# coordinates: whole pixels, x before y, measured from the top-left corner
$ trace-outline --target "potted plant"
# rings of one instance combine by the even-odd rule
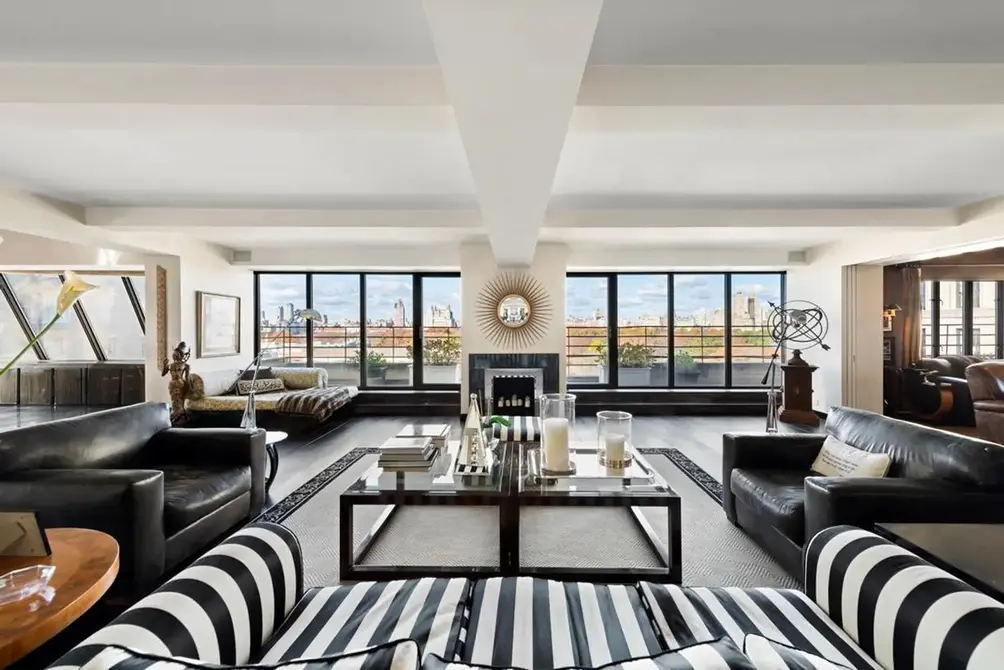
[[[508,419],[501,416],[494,415],[482,418],[482,428],[484,435],[485,443],[488,448],[492,448],[494,425],[501,425],[507,427],[511,425]]]
[[[367,381],[376,381],[381,382],[385,380],[388,366],[388,362],[385,356],[375,351],[368,351],[366,357],[366,373]],[[349,360],[350,365],[358,369],[361,362],[361,353],[357,349]]]
[[[689,382],[693,382],[701,375],[697,363],[691,354],[685,350],[676,350],[674,357],[674,365],[675,369],[674,376],[679,379],[683,379]]]
[[[628,342],[618,345],[618,367],[619,385],[624,386],[649,386],[651,381],[651,366],[652,352],[651,348],[643,344]]]
[[[446,337],[431,339],[424,341],[422,350],[423,356],[423,378],[425,383],[438,384],[451,384],[459,382],[458,371],[458,364],[460,360],[461,345],[458,337],[450,335]]]

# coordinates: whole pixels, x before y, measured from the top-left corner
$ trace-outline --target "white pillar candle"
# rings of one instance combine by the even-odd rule
[[[606,457],[608,461],[623,461],[625,458],[626,436],[617,434],[605,434],[605,445]]]
[[[569,420],[564,417],[551,417],[543,420],[542,424],[545,465],[547,469],[554,471],[567,471],[569,467]]]

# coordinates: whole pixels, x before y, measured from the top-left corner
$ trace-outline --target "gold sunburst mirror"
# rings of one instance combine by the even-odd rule
[[[549,295],[534,277],[521,273],[502,273],[489,281],[481,291],[477,304],[477,318],[481,331],[498,346],[508,348],[523,348],[534,342],[544,334],[551,316],[551,303]]]

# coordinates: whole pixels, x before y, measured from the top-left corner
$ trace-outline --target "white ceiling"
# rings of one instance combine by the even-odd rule
[[[178,225],[187,235],[239,249],[331,245],[438,245],[490,238],[476,211],[485,201],[470,173],[471,129],[459,130],[454,112],[457,96],[443,83],[423,0],[176,0],[168,4],[127,0],[0,0],[0,144],[0,188],[11,187],[90,206],[331,210],[334,223],[302,225],[285,216],[281,225]],[[951,224],[951,209],[1004,194],[1004,86],[979,85],[998,76],[989,65],[971,82],[935,65],[899,81],[889,71],[829,69],[834,64],[1004,63],[1004,3],[978,0],[889,0],[838,3],[820,0],[604,0],[586,71],[589,90],[573,112],[551,187],[551,211],[600,211],[589,225],[544,224],[539,239],[589,245],[670,245],[676,248],[781,248],[796,251],[883,230],[910,230],[909,210],[936,209]],[[678,210],[835,210],[848,212],[847,222],[828,214],[829,225],[764,224],[722,227],[716,221],[744,219],[732,213],[689,226]],[[344,210],[400,210],[400,221],[365,227],[337,214]],[[511,114],[479,115],[500,124],[534,121],[533,105],[513,104]],[[602,210],[654,210],[643,225],[621,225],[615,213],[604,223]],[[474,211],[472,226],[435,226],[436,212]],[[653,71],[670,72],[664,91],[637,98]],[[856,210],[906,211],[867,229]],[[942,91],[939,102],[897,102],[904,91]],[[761,70],[744,86],[754,65],[807,66]],[[846,102],[816,102],[833,88]],[[406,212],[425,210],[421,224],[412,225]],[[75,78],[93,62],[96,79]],[[508,139],[514,156],[534,154]],[[705,83],[703,65],[720,66]],[[475,109],[488,98],[474,96],[468,101]],[[492,60],[504,75],[510,63]],[[387,76],[367,86],[367,76]]]
[[[420,0],[172,0],[165,2],[143,0],[0,0],[0,61],[35,62],[150,63],[308,65],[435,65],[436,57]]]
[[[828,0],[606,0],[590,57],[591,64],[716,64],[744,64],[961,63],[998,63],[1004,61],[1004,42],[1000,38],[1000,29],[1004,22],[1004,3],[994,0],[852,0],[843,2]]]
[[[435,65],[436,56],[421,0],[175,0],[168,2],[125,0],[0,0],[0,62],[65,62],[234,64]],[[894,0],[837,2],[817,0],[605,0],[591,54],[590,64],[745,64],[950,63],[1004,62],[1004,42],[1000,38],[1000,26],[1004,24],[1004,5],[996,0]]]

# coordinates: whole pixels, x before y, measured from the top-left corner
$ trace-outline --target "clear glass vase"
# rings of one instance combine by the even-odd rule
[[[541,451],[543,467],[548,471],[562,473],[571,472],[570,451],[571,432],[575,421],[575,395],[566,393],[550,393],[540,396],[539,408],[541,424]]]
[[[618,468],[623,467],[632,460],[631,452],[632,444],[632,431],[633,415],[627,412],[611,410],[597,412],[597,448],[601,461],[610,467]]]

